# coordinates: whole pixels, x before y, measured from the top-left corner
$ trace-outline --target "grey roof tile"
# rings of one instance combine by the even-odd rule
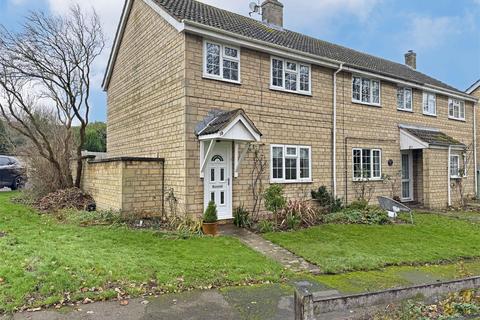
[[[152,0],[179,21],[187,20],[234,33],[245,37],[270,43],[310,54],[343,62],[348,66],[354,67],[365,71],[369,71],[420,84],[428,84],[461,93],[463,92],[455,88],[404,65],[338,45],[285,29],[279,30],[271,28],[257,20],[218,8],[193,0]]]
[[[452,137],[440,131],[412,128],[401,128],[423,141],[431,145],[444,146],[454,145],[459,146],[465,146],[465,145]]]
[[[196,135],[200,136],[218,133],[220,131],[226,127],[241,113],[255,131],[260,135],[262,135],[260,131],[256,127],[252,121],[247,116],[243,109],[234,109],[236,110],[229,111],[211,110],[204,120],[199,123],[196,128]]]

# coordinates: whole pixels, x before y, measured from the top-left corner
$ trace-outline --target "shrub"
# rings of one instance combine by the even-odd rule
[[[34,205],[41,211],[48,212],[52,212],[57,211],[63,209],[75,209],[80,210],[95,211],[95,202],[93,198],[88,194],[77,188],[70,188],[68,189],[58,190],[49,194],[38,200],[38,202]]]
[[[217,210],[216,205],[214,201],[210,201],[204,213],[203,220],[204,223],[213,223],[218,221]]]
[[[234,225],[238,227],[243,228],[250,227],[251,223],[250,219],[250,215],[248,211],[244,208],[243,203],[241,206],[237,207],[234,211]]]
[[[319,220],[319,211],[314,208],[311,203],[307,200],[289,200],[282,210],[279,211],[278,216],[280,221],[279,226],[282,229],[294,229],[300,226],[309,227],[318,224]]]
[[[271,212],[275,214],[286,205],[286,200],[283,194],[283,187],[280,185],[276,184],[272,184],[266,189],[264,194],[265,204],[266,209]]]
[[[268,220],[262,220],[258,223],[257,227],[260,232],[263,233],[273,232],[274,230],[274,226],[273,222],[272,222]]]
[[[347,206],[348,209],[361,210],[363,210],[367,208],[368,206],[368,201],[367,201],[363,199],[359,199],[361,200],[356,200],[352,202],[352,203]]]
[[[321,186],[317,191],[313,190],[312,189],[311,194],[312,198],[318,201],[321,207],[325,208],[330,212],[336,212],[340,211],[343,207],[343,201],[339,198],[334,197],[327,189],[325,186]]]
[[[372,225],[377,224],[379,225],[388,224],[391,222],[386,212],[380,208],[375,206],[368,206],[363,209],[351,208],[347,208],[339,212],[329,214],[325,216],[324,221],[327,223],[356,224],[365,224]]]

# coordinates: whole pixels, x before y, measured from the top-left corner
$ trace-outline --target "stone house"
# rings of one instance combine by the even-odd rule
[[[172,198],[179,211],[199,216],[210,199],[216,201],[220,219],[231,219],[234,208],[243,205],[248,209],[253,207],[254,193],[273,183],[283,184],[287,198],[308,198],[311,190],[325,184],[335,195],[350,203],[364,189],[373,203],[378,195],[396,196],[405,202],[418,203],[427,207],[439,208],[457,204],[460,190],[467,196],[474,196],[476,189],[476,168],[475,98],[416,70],[416,54],[410,51],[405,56],[405,64],[397,63],[290,31],[283,27],[283,6],[278,0],[265,0],[261,6],[262,22],[191,0],[126,0],[103,85],[108,95],[108,158],[88,162],[83,186],[98,199],[104,199],[106,191],[93,172],[101,172],[102,179],[115,179],[117,187],[98,206],[125,209],[122,204],[126,197],[137,211],[154,215],[161,208],[171,209]],[[120,168],[140,166],[129,173],[130,187],[125,187]]]

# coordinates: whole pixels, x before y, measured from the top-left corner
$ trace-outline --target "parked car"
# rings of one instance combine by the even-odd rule
[[[26,179],[26,170],[24,165],[17,159],[13,157],[7,156],[0,156],[0,188],[8,187],[14,190],[21,188],[25,185]]]

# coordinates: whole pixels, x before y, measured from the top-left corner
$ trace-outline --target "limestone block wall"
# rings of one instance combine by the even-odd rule
[[[110,210],[121,211],[129,214],[133,214],[138,217],[159,216],[164,212],[164,163],[163,159],[153,158],[109,158],[96,161],[85,161],[82,177],[82,189],[92,195],[95,200],[99,210]]]

